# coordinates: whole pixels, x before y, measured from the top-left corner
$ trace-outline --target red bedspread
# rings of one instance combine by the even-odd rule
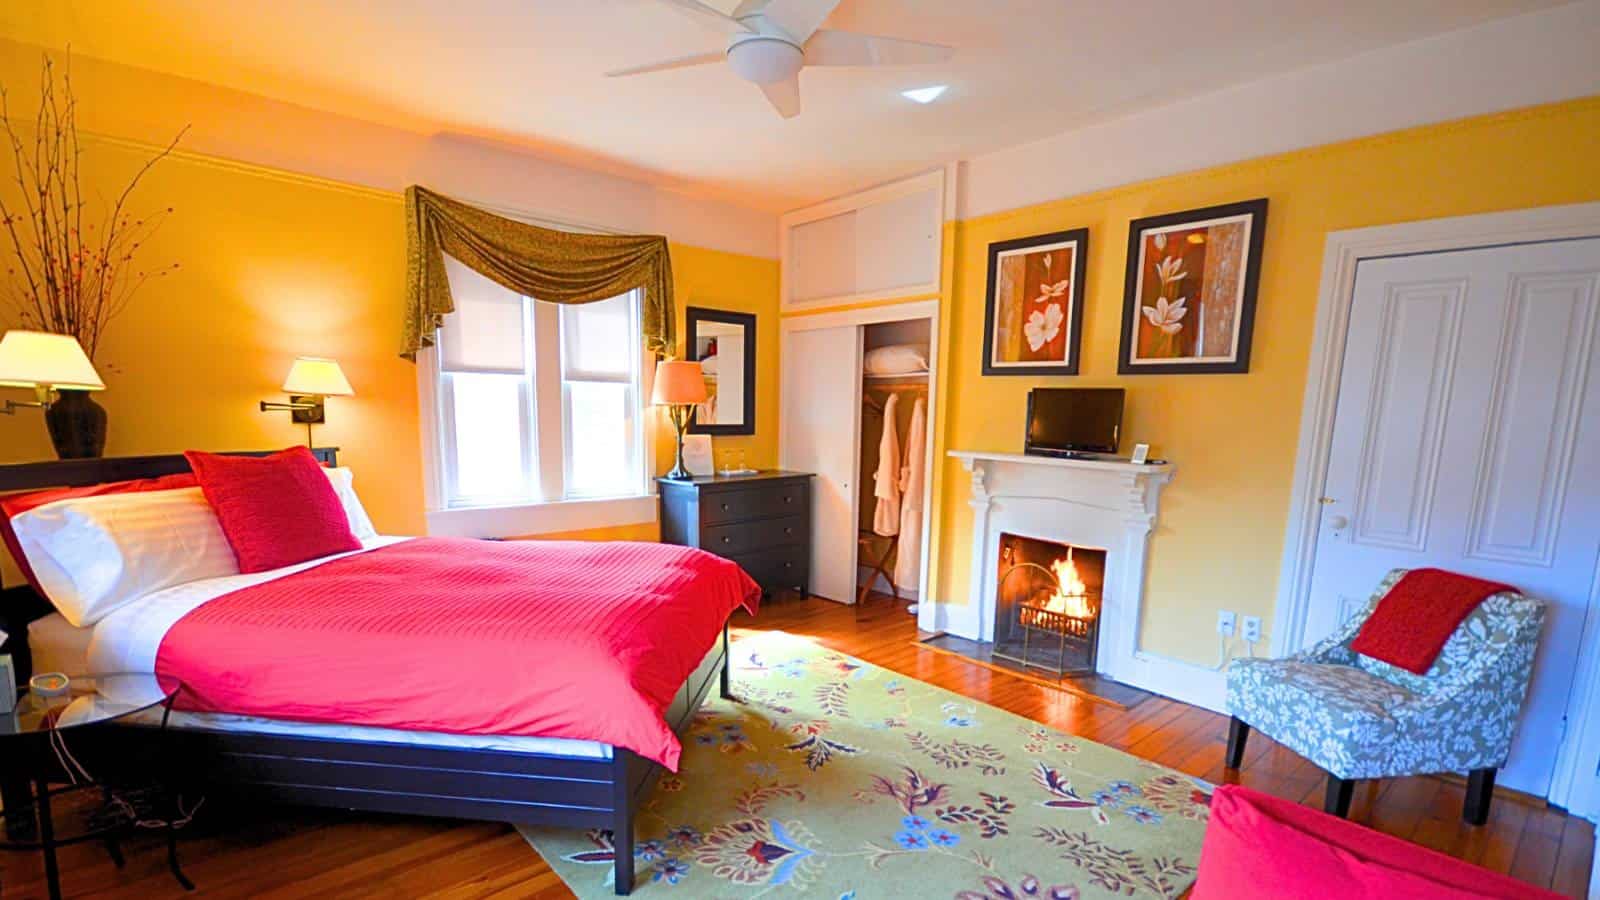
[[[420,538],[334,561],[216,598],[185,615],[164,635],[157,657],[157,673],[183,681],[180,708],[306,721],[454,733],[558,737],[601,742],[626,748],[676,771],[681,747],[662,716],[681,685],[714,644],[728,615],[741,605],[754,613],[760,589],[736,564],[700,550],[666,544],[533,541],[505,542]]]

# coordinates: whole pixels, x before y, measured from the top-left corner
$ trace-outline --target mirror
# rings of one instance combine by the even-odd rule
[[[688,429],[691,434],[724,435],[754,435],[755,383],[755,315],[689,306],[686,310],[687,358],[701,363],[709,395],[706,403],[695,408]]]

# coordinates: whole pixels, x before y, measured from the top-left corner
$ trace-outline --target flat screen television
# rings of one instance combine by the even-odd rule
[[[1024,452],[1030,455],[1055,456],[1060,457],[1100,453],[1113,455],[1118,449],[1125,390],[1118,388],[1037,388],[1029,391],[1027,408],[1027,429]]]

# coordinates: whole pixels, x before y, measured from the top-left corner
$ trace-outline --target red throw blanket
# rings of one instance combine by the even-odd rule
[[[1514,587],[1434,568],[1422,568],[1409,571],[1385,594],[1350,645],[1353,651],[1420,675],[1426,673],[1462,621],[1486,598],[1500,592],[1516,592]]]
[[[157,673],[186,685],[177,705],[186,709],[306,721],[454,733],[558,737],[602,742],[634,751],[676,771],[681,748],[662,713],[711,647],[735,607],[755,612],[760,589],[738,565],[700,550],[667,544],[534,541],[505,542],[420,538],[334,561],[216,598],[185,615],[167,632],[157,653]]]

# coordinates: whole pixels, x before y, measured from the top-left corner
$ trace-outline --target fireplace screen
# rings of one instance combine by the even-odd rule
[[[1000,545],[993,655],[1061,676],[1094,673],[1106,551],[1003,533]]]

